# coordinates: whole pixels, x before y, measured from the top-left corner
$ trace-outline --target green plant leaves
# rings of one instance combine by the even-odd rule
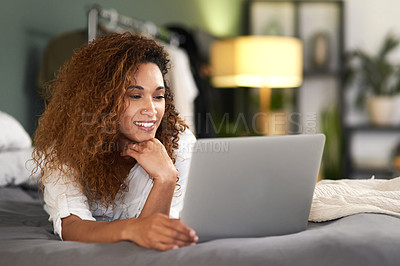
[[[388,33],[385,38],[377,54],[375,55],[371,55],[362,50],[358,49],[347,54],[346,60],[345,83],[346,84],[355,82],[358,88],[359,88],[356,103],[359,107],[365,104],[365,99],[370,95],[382,96],[385,95],[393,95],[400,92],[400,66],[393,64],[388,60],[388,56],[394,49],[398,47],[400,43],[400,39],[392,33]]]

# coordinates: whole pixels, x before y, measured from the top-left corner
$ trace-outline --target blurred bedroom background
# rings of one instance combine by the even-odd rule
[[[186,83],[175,93],[180,95],[177,100],[182,116],[189,120],[198,138],[253,135],[312,134],[321,132],[328,136],[322,165],[321,178],[337,179],[344,178],[392,178],[399,175],[400,167],[400,23],[398,16],[399,0],[288,1],[246,0],[99,0],[95,2],[86,0],[5,0],[0,3],[0,26],[1,30],[0,69],[1,84],[0,95],[0,111],[7,113],[18,120],[29,134],[33,136],[39,114],[44,110],[43,100],[40,95],[44,90],[44,84],[52,79],[54,73],[73,52],[90,39],[88,32],[92,29],[88,18],[90,10],[95,10],[97,21],[92,21],[97,34],[110,28],[119,29],[130,23],[138,23],[132,31],[141,31],[165,43],[171,50],[178,49],[185,57],[174,56],[184,64],[173,63],[176,69],[170,80],[184,78]],[[269,129],[267,133],[258,131],[253,120],[258,112],[260,88],[229,87],[219,88],[212,83],[213,71],[211,65],[210,48],[215,42],[246,35],[257,36],[274,36],[298,37],[302,43],[302,84],[295,88],[272,88],[269,107]],[[118,22],[118,17],[126,19]]]

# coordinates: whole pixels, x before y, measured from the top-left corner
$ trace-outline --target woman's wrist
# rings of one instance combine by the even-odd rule
[[[170,176],[160,176],[156,177],[153,181],[154,181],[153,186],[141,213],[139,217],[143,218],[151,215],[155,213],[161,213],[167,215],[170,213],[170,208],[174,192],[175,191],[177,175]]]
[[[157,176],[153,176],[153,179],[154,183],[163,184],[165,185],[170,184],[176,184],[178,177],[178,171],[174,168],[175,169],[171,169],[171,171],[163,173]]]
[[[130,241],[135,242],[135,240],[131,238],[136,234],[132,234],[132,230],[135,226],[136,219],[134,218],[132,219],[127,219],[123,220],[123,224],[119,225],[120,226],[119,235],[118,233],[116,237],[117,237],[118,241]]]

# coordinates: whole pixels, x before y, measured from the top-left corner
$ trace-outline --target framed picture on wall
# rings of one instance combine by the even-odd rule
[[[333,2],[318,2],[304,1],[299,7],[298,26],[299,24],[299,37],[302,39],[304,48],[304,67],[306,71],[331,72],[337,71],[339,66],[339,53],[339,34],[340,6]],[[312,18],[311,22],[309,18]]]
[[[271,1],[266,1],[259,0],[255,1],[251,1],[249,5],[249,35],[268,35],[291,36],[295,36],[295,10],[294,6],[291,2]]]

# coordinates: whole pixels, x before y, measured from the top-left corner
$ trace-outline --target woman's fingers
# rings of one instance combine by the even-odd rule
[[[141,229],[135,232],[138,232],[140,236],[137,243],[143,246],[160,250],[164,250],[191,245],[197,242],[198,238],[193,230],[189,228],[185,225],[179,220],[175,219],[170,219],[166,216],[158,213],[148,217],[142,219],[138,224]]]
[[[151,143],[151,141],[145,141],[147,142],[135,143],[127,143],[122,152],[121,151],[121,156],[130,156],[132,157],[140,153],[147,152],[145,151],[151,150],[151,147],[149,146],[153,146]]]
[[[194,230],[190,228],[184,224],[178,219],[169,219],[163,221],[168,230],[165,230],[165,233],[170,235],[168,236],[173,237],[182,241],[189,242],[197,242],[198,238]]]
[[[160,234],[160,241],[167,243],[177,244],[179,246],[187,246],[193,244],[197,242],[198,238],[196,235],[192,236],[188,234],[184,234],[178,231],[165,227],[159,232]]]
[[[188,246],[195,243],[196,242],[190,241],[185,241],[180,239],[173,235],[169,235],[164,232],[159,232],[161,233],[157,235],[157,242],[155,243],[162,243],[167,245],[181,247]]]
[[[161,216],[156,215],[156,219],[154,220],[155,226],[152,228],[157,229],[157,233],[163,236],[162,241],[169,243],[175,243],[180,245],[178,246],[187,245],[197,242],[198,238],[194,230],[190,228],[185,225],[178,219],[171,219],[166,216]]]
[[[122,156],[129,156],[135,158],[135,156],[139,151],[138,147],[140,146],[136,143],[130,143],[125,146],[123,150],[120,154]]]
[[[160,242],[156,244],[154,248],[155,249],[162,251],[166,251],[168,250],[175,249],[179,248],[179,246],[172,244],[165,244]]]

